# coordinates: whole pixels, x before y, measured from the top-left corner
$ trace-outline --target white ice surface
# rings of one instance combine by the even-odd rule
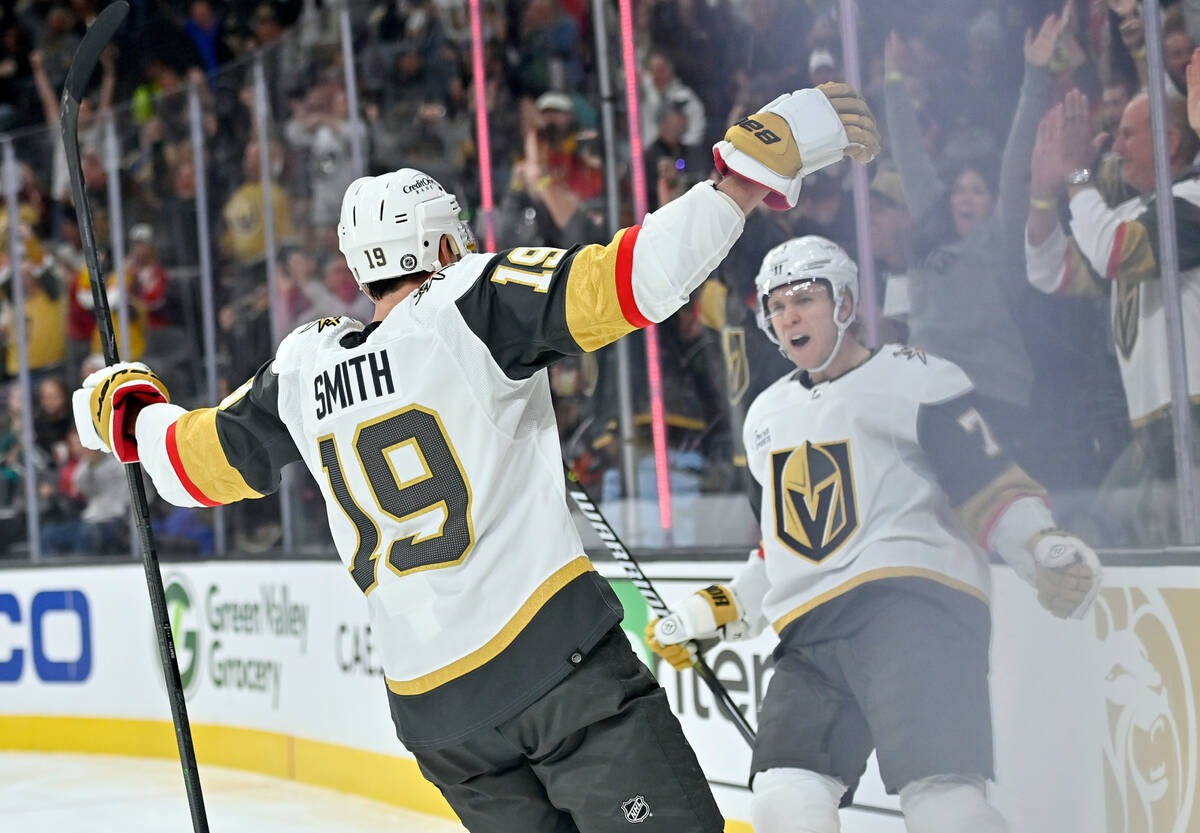
[[[5,833],[189,833],[193,830],[180,765],[175,761],[126,757],[0,752],[0,832]],[[413,833],[464,833],[459,824],[365,798],[223,767],[201,765],[200,778],[211,833]]]

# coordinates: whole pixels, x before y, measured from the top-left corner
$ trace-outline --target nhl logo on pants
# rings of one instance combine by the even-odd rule
[[[649,806],[643,795],[637,795],[621,804],[622,810],[627,821],[634,824],[643,822],[651,815]]]

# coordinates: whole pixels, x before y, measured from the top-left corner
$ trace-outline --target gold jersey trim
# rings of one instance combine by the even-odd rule
[[[570,264],[565,301],[566,323],[572,337],[583,351],[592,352],[637,329],[626,317],[621,307],[616,280],[620,247],[628,229],[622,229],[608,246],[590,245],[579,250]]]
[[[957,508],[957,513],[973,540],[986,547],[987,534],[1001,511],[1017,498],[1026,496],[1045,497],[1046,491],[1022,469],[1014,463]]]
[[[965,582],[955,579],[933,570],[913,567],[891,567],[867,571],[821,594],[789,612],[771,624],[778,635],[789,624],[819,606],[868,582],[894,578],[911,577],[928,579],[973,596],[988,604],[988,597],[983,591]]]
[[[456,661],[435,671],[410,680],[398,681],[386,677],[387,686],[393,693],[401,696],[422,694],[479,668],[502,653],[532,620],[548,600],[574,579],[594,569],[587,556],[579,556],[558,569],[535,589],[516,613],[495,636],[482,646]]]
[[[217,503],[226,504],[245,499],[256,499],[264,496],[249,486],[238,469],[229,463],[217,430],[217,408],[206,408],[189,412],[180,417],[175,426],[176,444],[181,465],[187,476],[206,497]]]

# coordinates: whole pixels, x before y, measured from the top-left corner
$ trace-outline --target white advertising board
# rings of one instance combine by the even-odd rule
[[[1031,590],[1003,568],[995,572],[992,680],[997,776],[991,795],[1015,829],[1030,833],[1200,833],[1196,691],[1200,683],[1200,567],[1109,568],[1095,612],[1081,623],[1055,620],[1038,607]],[[238,727],[299,743],[303,740],[399,760],[408,756],[394,736],[362,597],[337,562],[229,562],[164,565],[163,574],[192,725]],[[0,747],[38,748],[36,738],[16,741],[18,727],[31,718],[100,718],[119,721],[170,721],[142,572],[137,564],[0,570]],[[729,818],[748,820],[748,748],[693,675],[666,671],[660,677]],[[751,641],[717,647],[707,659],[753,722],[771,676],[773,637],[769,632]],[[846,833],[903,830],[895,803],[870,770],[855,799],[868,811],[847,814]],[[652,564],[647,570],[668,601],[732,573],[734,564]],[[617,568],[602,564],[625,604],[630,639],[640,650],[647,611],[631,585],[618,579]],[[357,789],[350,775],[338,788]]]

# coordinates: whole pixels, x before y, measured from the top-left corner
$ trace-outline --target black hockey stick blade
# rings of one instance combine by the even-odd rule
[[[649,579],[591,499],[574,471],[563,462],[569,486],[568,491],[579,510],[589,522],[614,559],[620,562],[628,577],[641,593],[656,617],[668,616],[669,610]],[[693,668],[712,693],[718,709],[734,726],[750,747],[754,747],[756,736],[755,731],[733,701],[728,691],[702,656],[701,645],[693,641],[695,660]]]
[[[87,31],[78,48],[68,71],[64,87],[64,107],[67,97],[77,103],[82,99],[101,54],[111,41],[115,33],[127,15],[130,8],[126,0],[116,0],[101,11]]]
[[[78,139],[78,119],[81,99],[100,56],[129,10],[126,0],[117,0],[102,11],[81,41],[67,77],[62,99],[61,126],[73,199],[95,304],[94,313],[103,344],[106,362],[111,365],[119,359],[95,237],[93,220],[83,180]],[[162,669],[169,699],[194,833],[209,833],[183,690],[150,521],[149,508],[139,465],[130,463],[125,470],[142,551],[142,560],[153,617]]]

